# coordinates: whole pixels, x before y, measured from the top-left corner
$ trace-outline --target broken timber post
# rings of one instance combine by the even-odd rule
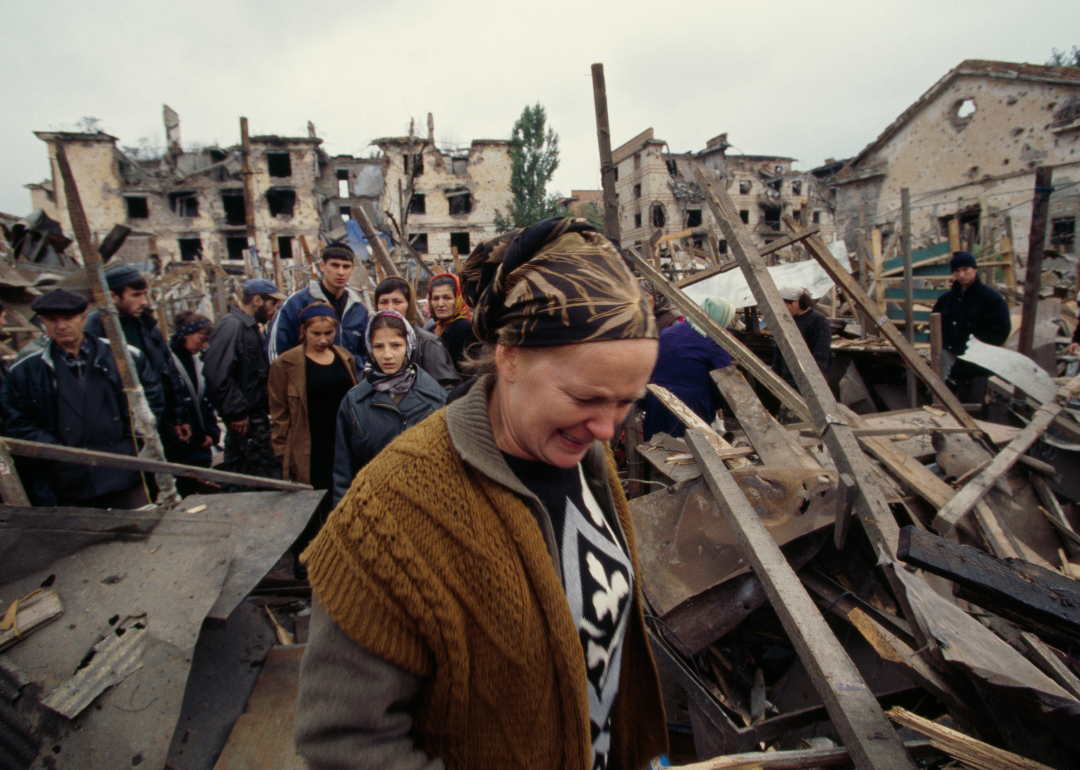
[[[1060,389],[1053,402],[1042,406],[1036,411],[1028,425],[978,473],[944,506],[940,509],[932,524],[933,528],[940,533],[949,534],[956,524],[1020,458],[1040,437],[1069,402],[1080,394],[1080,376],[1076,376]]]
[[[617,244],[620,244],[621,236],[615,187],[615,173],[612,154],[603,63],[594,63],[591,67],[598,138],[605,217],[605,228],[607,237]]]
[[[1035,189],[1029,243],[1029,251],[1024,284],[1023,307],[1017,350],[1024,355],[1031,357],[1042,276],[1041,265],[1045,250],[1046,223],[1049,200],[1052,189],[1052,167],[1038,167],[1035,176]]]
[[[905,336],[908,343],[913,349],[915,340],[912,254],[910,201],[909,188],[905,187],[901,189],[902,220],[903,274]],[[906,379],[909,408],[913,409],[917,408],[917,384],[913,367],[909,364],[907,368]]]
[[[969,415],[960,402],[900,332],[893,323],[834,258],[821,238],[809,238],[805,242],[811,254],[833,281],[838,284],[852,301],[875,319],[875,323],[883,336],[890,342],[907,364],[913,369],[943,406],[963,427],[978,428],[975,420]],[[791,217],[785,216],[784,221],[789,228],[797,231],[798,225]]]
[[[702,418],[687,406],[674,394],[661,386],[651,383],[646,387],[686,428],[696,430],[705,435],[710,444],[717,453],[722,455],[735,448],[721,436]],[[727,465],[732,468],[748,466],[752,464],[745,457],[736,456],[724,458]]]
[[[385,276],[400,276],[398,269],[394,264],[381,239],[366,213],[360,205],[353,205],[351,209],[352,218],[356,220],[368,242],[371,252],[376,263],[382,270]]]
[[[843,419],[835,398],[790,313],[787,309],[772,278],[752,241],[736,208],[724,189],[714,184],[712,178],[699,167],[696,177],[715,219],[723,231],[766,320],[808,406],[816,432],[828,449],[839,474],[849,474],[858,486],[855,508],[872,543],[880,544],[889,555],[896,553],[898,527],[868,462],[852,432],[852,427]],[[812,237],[803,242],[813,251],[820,238]],[[851,280],[859,294],[862,289]],[[797,232],[790,221],[787,225]]]
[[[133,432],[146,443],[143,450],[151,460],[165,461],[163,447],[154,416],[151,411],[142,386],[135,373],[136,369],[119,321],[117,311],[108,288],[100,255],[95,247],[63,142],[57,141],[56,146],[57,163],[63,182],[71,224],[82,255],[95,299],[128,402]],[[158,503],[176,502],[180,499],[173,476],[167,472],[157,472],[155,476],[159,492]]]
[[[647,261],[638,254],[630,250],[634,257],[634,268],[675,306],[687,318],[695,322],[705,333],[731,355],[733,359],[771,392],[785,405],[805,421],[812,421],[810,411],[800,395],[766,364],[728,331],[722,327],[686,294],[672,284]]]
[[[75,463],[98,467],[102,467],[162,474],[166,473],[211,482],[287,491],[305,491],[313,489],[309,484],[252,476],[131,456],[12,438],[4,440],[13,454],[32,458]]]
[[[782,623],[857,768],[861,770],[914,770],[915,766],[896,733],[889,723],[875,697],[823,618],[781,551],[733,478],[724,467],[703,434],[690,429],[685,436],[718,506],[739,541],[741,549],[764,588],[772,606]]]
[[[27,507],[31,505],[14,465],[12,458],[4,439],[0,437],[0,498],[6,505]]]

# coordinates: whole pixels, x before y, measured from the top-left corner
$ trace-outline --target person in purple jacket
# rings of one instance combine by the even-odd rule
[[[693,322],[674,324],[661,332],[659,339],[659,354],[650,382],[659,385],[674,393],[688,407],[710,424],[724,402],[708,372],[726,367],[732,363],[730,354],[698,328]],[[650,392],[646,399],[643,432],[646,442],[655,434],[664,432],[676,438],[685,434],[685,426]],[[735,307],[726,299],[711,297],[702,302],[702,309],[722,326],[727,327],[735,316]]]

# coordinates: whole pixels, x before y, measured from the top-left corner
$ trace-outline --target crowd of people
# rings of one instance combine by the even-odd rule
[[[295,742],[310,767],[626,768],[662,765],[668,737],[655,667],[649,648],[631,517],[609,444],[636,403],[645,408],[644,435],[679,435],[682,426],[644,386],[661,384],[709,423],[724,404],[708,373],[732,364],[730,353],[636,277],[623,253],[584,219],[555,218],[480,243],[458,274],[439,274],[427,286],[429,321],[421,318],[410,283],[392,276],[376,286],[373,309],[349,285],[356,257],[346,244],[332,243],[321,252],[321,278],[287,297],[268,279],[247,280],[237,303],[216,323],[194,311],[178,314],[169,341],[148,309],[147,283],[135,268],[121,264],[105,274],[126,343],[170,461],[207,467],[221,442],[224,470],[309,483],[327,495],[293,549],[299,574],[309,577],[313,592],[311,632],[302,665]],[[126,455],[138,452],[125,390],[100,316],[81,294],[57,288],[33,300],[47,340],[15,363],[0,384],[0,411],[7,436]],[[35,505],[131,508],[146,504],[152,491],[140,473],[54,461],[19,461],[23,484]],[[997,341],[1008,330],[992,291],[979,285],[969,254],[953,257],[955,286],[943,300],[948,350],[961,354],[969,334]],[[780,293],[823,373],[831,362],[829,323],[802,289],[784,287]],[[701,307],[721,328],[732,324],[737,309],[723,298],[708,298]],[[796,385],[781,355],[773,369]]]

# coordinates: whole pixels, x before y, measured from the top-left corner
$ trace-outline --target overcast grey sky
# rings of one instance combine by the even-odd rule
[[[82,117],[93,116],[124,145],[163,144],[162,103],[180,114],[183,144],[230,144],[239,142],[238,116],[248,116],[253,133],[303,136],[311,119],[330,154],[368,155],[372,138],[407,133],[410,117],[426,133],[426,114],[434,113],[436,142],[465,145],[474,138],[507,138],[524,105],[540,101],[560,138],[561,160],[551,191],[600,187],[590,64],[604,62],[614,147],[650,126],[676,152],[701,149],[708,138],[727,131],[735,153],[791,155],[807,168],[857,153],[949,69],[968,57],[1044,64],[1052,50],[1080,44],[1080,1],[1019,2],[1015,0],[868,2],[821,0],[643,2],[639,0],[519,3],[506,0],[386,2],[382,0],[232,0],[176,2],[67,0],[5,1],[0,9],[0,99],[6,115],[0,127],[0,212],[29,214],[28,184],[48,176],[45,148],[32,131],[73,128]]]

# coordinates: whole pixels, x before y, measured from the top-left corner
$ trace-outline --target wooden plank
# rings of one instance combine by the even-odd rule
[[[661,386],[654,384],[648,384],[647,389],[662,402],[665,407],[689,429],[694,429],[700,431],[707,436],[710,443],[716,452],[728,453],[735,448],[724,439],[704,420],[683,403],[677,396]],[[744,457],[729,455],[725,461],[729,467],[744,467],[752,463]]]
[[[933,534],[910,526],[901,529],[898,559],[953,581],[974,602],[986,609],[1009,619],[1030,620],[1073,638],[1080,639],[1080,583],[1053,571],[1017,559],[1001,560],[972,547],[953,543]]]
[[[897,724],[922,734],[929,738],[932,745],[948,753],[951,757],[976,770],[1054,770],[1044,764],[1030,760],[1008,751],[994,747],[960,732],[931,721],[899,707],[893,707],[885,714]]]
[[[914,769],[915,765],[886,719],[875,697],[827,624],[777,545],[730,474],[715,454],[704,433],[691,429],[686,437],[706,481],[727,521],[736,535],[743,553],[760,581],[811,679],[857,768],[888,770]]]
[[[767,412],[756,394],[736,367],[730,366],[709,373],[739,422],[764,465],[780,467],[799,467],[811,469],[821,469],[820,464],[815,461],[800,444],[794,434],[786,429],[771,415]]]
[[[760,249],[761,256],[766,256],[788,246],[792,245],[820,232],[820,225],[814,225],[795,235],[789,235],[775,241]],[[718,264],[675,282],[679,288],[684,288],[731,269],[736,266],[734,262],[727,264]],[[694,231],[684,231],[689,233]]]
[[[29,507],[30,503],[4,439],[0,437],[0,498],[5,504],[14,506]]]
[[[1052,182],[1052,167],[1038,167],[1035,172],[1035,188],[1029,238],[1029,249],[1024,286],[1023,306],[1017,351],[1031,358],[1037,314],[1042,275],[1041,266],[1045,250],[1046,223]]]
[[[1030,654],[1032,661],[1049,676],[1073,696],[1080,699],[1080,681],[1060,658],[1056,652],[1035,635],[1024,630],[1020,635]]]
[[[811,421],[811,414],[801,396],[793,389],[767,365],[727,330],[721,326],[687,295],[668,281],[662,274],[633,250],[636,270],[659,292],[668,298],[671,302],[685,317],[694,322],[712,339],[729,353],[736,362],[744,368],[759,382],[780,399],[782,403],[806,421]]]
[[[0,623],[0,651],[7,649],[28,636],[38,629],[59,617],[63,612],[63,605],[56,591],[46,591],[39,589],[22,599],[13,601],[6,610]]]
[[[806,241],[806,247],[834,282],[838,284],[855,304],[868,313],[874,313],[881,333],[896,349],[907,365],[912,368],[946,410],[956,418],[963,427],[977,428],[975,421],[966,411],[961,403],[900,332],[892,321],[875,312],[875,304],[835,259],[820,238],[811,238]],[[789,229],[798,226],[790,217],[784,217]]]
[[[753,752],[740,754],[733,754],[687,765],[673,766],[675,770],[802,770],[827,767],[851,767],[852,761],[845,747],[834,748],[789,750],[783,751]],[[919,758],[939,755],[944,752],[934,747],[927,741],[908,741],[904,744],[911,756]]]
[[[898,528],[871,468],[848,424],[842,417],[834,396],[805,342],[729,196],[703,168],[698,168],[696,177],[708,204],[742,270],[793,375],[810,412],[810,419],[829,451],[839,473],[846,473],[854,479],[859,488],[856,505],[860,519],[872,542],[879,545],[889,554],[895,552]],[[824,245],[819,236],[812,236],[804,241],[813,254],[817,244]]]
[[[1044,478],[1039,475],[1031,475],[1030,480],[1032,485],[1043,506],[1048,517],[1059,531],[1066,531],[1072,533],[1073,537],[1063,536],[1065,548],[1070,555],[1080,555],[1080,546],[1077,542],[1078,536],[1065,514],[1056,497]]]
[[[1080,394],[1080,374],[1059,390],[1054,402],[1042,405],[1016,438],[998,453],[987,467],[974,476],[938,513],[933,522],[934,529],[944,534],[951,532],[955,525],[1018,460],[1049,427],[1067,403]]]
[[[14,455],[83,464],[98,467],[112,468],[188,477],[216,483],[233,484],[259,488],[292,491],[312,490],[310,485],[294,482],[252,476],[130,456],[11,438],[5,440]]]

